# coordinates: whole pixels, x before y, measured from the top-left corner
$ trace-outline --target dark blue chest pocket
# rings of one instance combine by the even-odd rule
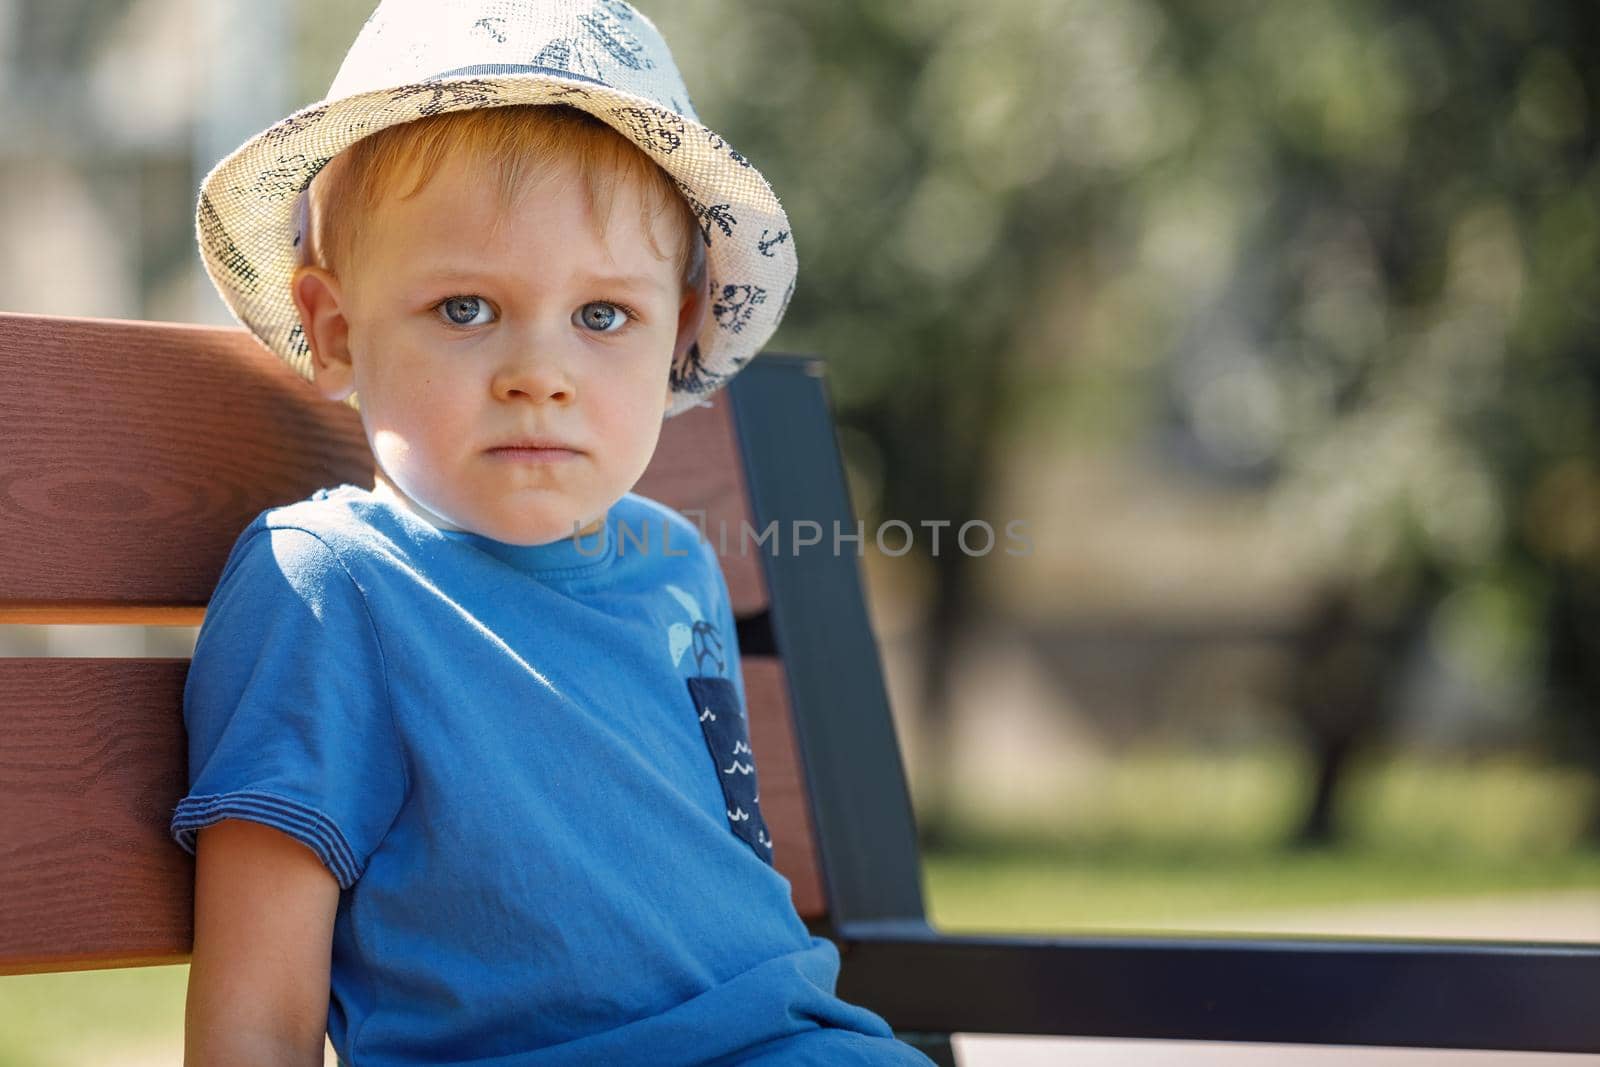
[[[729,679],[711,676],[686,678],[723,793],[730,828],[770,865],[773,861],[773,844],[759,807],[759,789],[746,718],[741,714],[736,688]]]

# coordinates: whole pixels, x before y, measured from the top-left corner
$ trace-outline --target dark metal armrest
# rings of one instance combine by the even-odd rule
[[[1423,939],[1391,940],[1312,936],[1122,936],[1034,937],[941,934],[919,920],[846,921],[832,931],[843,956],[838,995],[881,1014],[896,1031],[959,1032],[1574,1052],[1600,1052],[1600,945]]]

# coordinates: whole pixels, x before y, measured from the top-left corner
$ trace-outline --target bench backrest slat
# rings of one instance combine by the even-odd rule
[[[186,659],[0,658],[0,698],[5,754],[0,770],[0,974],[183,962],[192,942],[192,861],[167,836],[170,810],[185,790],[184,738],[180,714]],[[773,657],[753,656],[744,663],[754,751],[760,766],[763,810],[775,839],[778,869],[790,880],[797,911],[811,919],[826,911],[803,775],[788,718],[787,680]]]
[[[371,459],[355,412],[339,405],[310,403],[306,384],[242,330],[8,315],[0,316],[0,545],[0,601],[3,621],[197,621],[236,533],[264,506],[298,499],[331,480],[370,484]]]
[[[168,324],[0,314],[0,545],[0,622],[104,622],[197,623],[236,533],[264,507],[298,500],[324,484],[372,484],[372,461],[356,411],[320,399],[296,374],[242,330]],[[733,532],[749,513],[726,402],[665,421],[657,455],[636,489],[682,510],[705,509],[710,530],[721,521]],[[725,564],[737,613],[754,615],[766,605],[758,558],[730,555]]]

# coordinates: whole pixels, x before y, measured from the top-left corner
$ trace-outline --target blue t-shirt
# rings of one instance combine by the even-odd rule
[[[614,505],[596,535],[527,547],[435,527],[390,499],[348,483],[258,515],[235,542],[203,621],[184,692],[190,792],[175,808],[170,832],[192,854],[198,829],[230,817],[268,824],[306,844],[342,887],[333,934],[329,1038],[350,1067],[460,1064],[501,1067],[614,1064],[929,1064],[927,1057],[895,1038],[881,1016],[837,998],[838,948],[808,931],[792,905],[790,883],[771,864],[775,843],[761,818],[731,606],[714,549],[679,512],[631,492]]]

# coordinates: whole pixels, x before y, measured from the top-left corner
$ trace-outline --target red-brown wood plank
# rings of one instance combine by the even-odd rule
[[[0,974],[183,962],[192,941],[192,859],[168,837],[171,810],[186,791],[186,748],[180,708],[187,660],[0,659],[0,692],[5,695],[0,746]]]
[[[196,625],[236,534],[260,511],[342,482],[372,486],[372,461],[356,411],[326,400],[241,328],[0,314],[0,527],[0,622],[134,622]],[[726,396],[719,392],[710,405],[665,421],[655,458],[636,489],[681,511],[704,508],[710,531],[725,523],[735,536],[749,513]],[[736,611],[748,615],[764,608],[767,597],[758,557],[722,557]]]
[[[776,868],[789,880],[796,910],[804,920],[820,919],[827,914],[826,897],[804,775],[792,719],[786,678],[781,660],[765,656],[742,656],[742,662],[750,722],[751,746],[757,769],[762,814],[774,843],[773,855]]]
[[[710,406],[693,408],[664,422],[656,453],[634,490],[680,511],[704,510],[705,516],[690,515],[691,521],[703,522],[705,537],[717,546],[720,531],[727,530],[728,552],[719,555],[734,611],[739,615],[752,615],[764,610],[768,602],[765,578],[757,548],[741,554],[738,548],[740,530],[754,524],[727,391],[719,390],[708,398]]]
[[[168,836],[172,808],[186,792],[186,741],[180,716],[186,659],[0,659],[0,834],[0,974],[184,962],[192,946],[193,860]],[[781,663],[767,657],[746,657],[744,667],[764,816],[774,837],[776,868],[789,880],[796,909],[808,920],[825,914],[824,893]]]
[[[152,611],[152,621],[196,621],[237,533],[263,508],[300,499],[322,485],[348,481],[371,485],[371,458],[355,410],[327,401],[241,328],[207,328],[182,325],[0,314],[0,539],[0,597],[13,606],[0,621],[134,621],[138,616],[113,614],[113,608],[173,605],[194,609],[192,618]]]

